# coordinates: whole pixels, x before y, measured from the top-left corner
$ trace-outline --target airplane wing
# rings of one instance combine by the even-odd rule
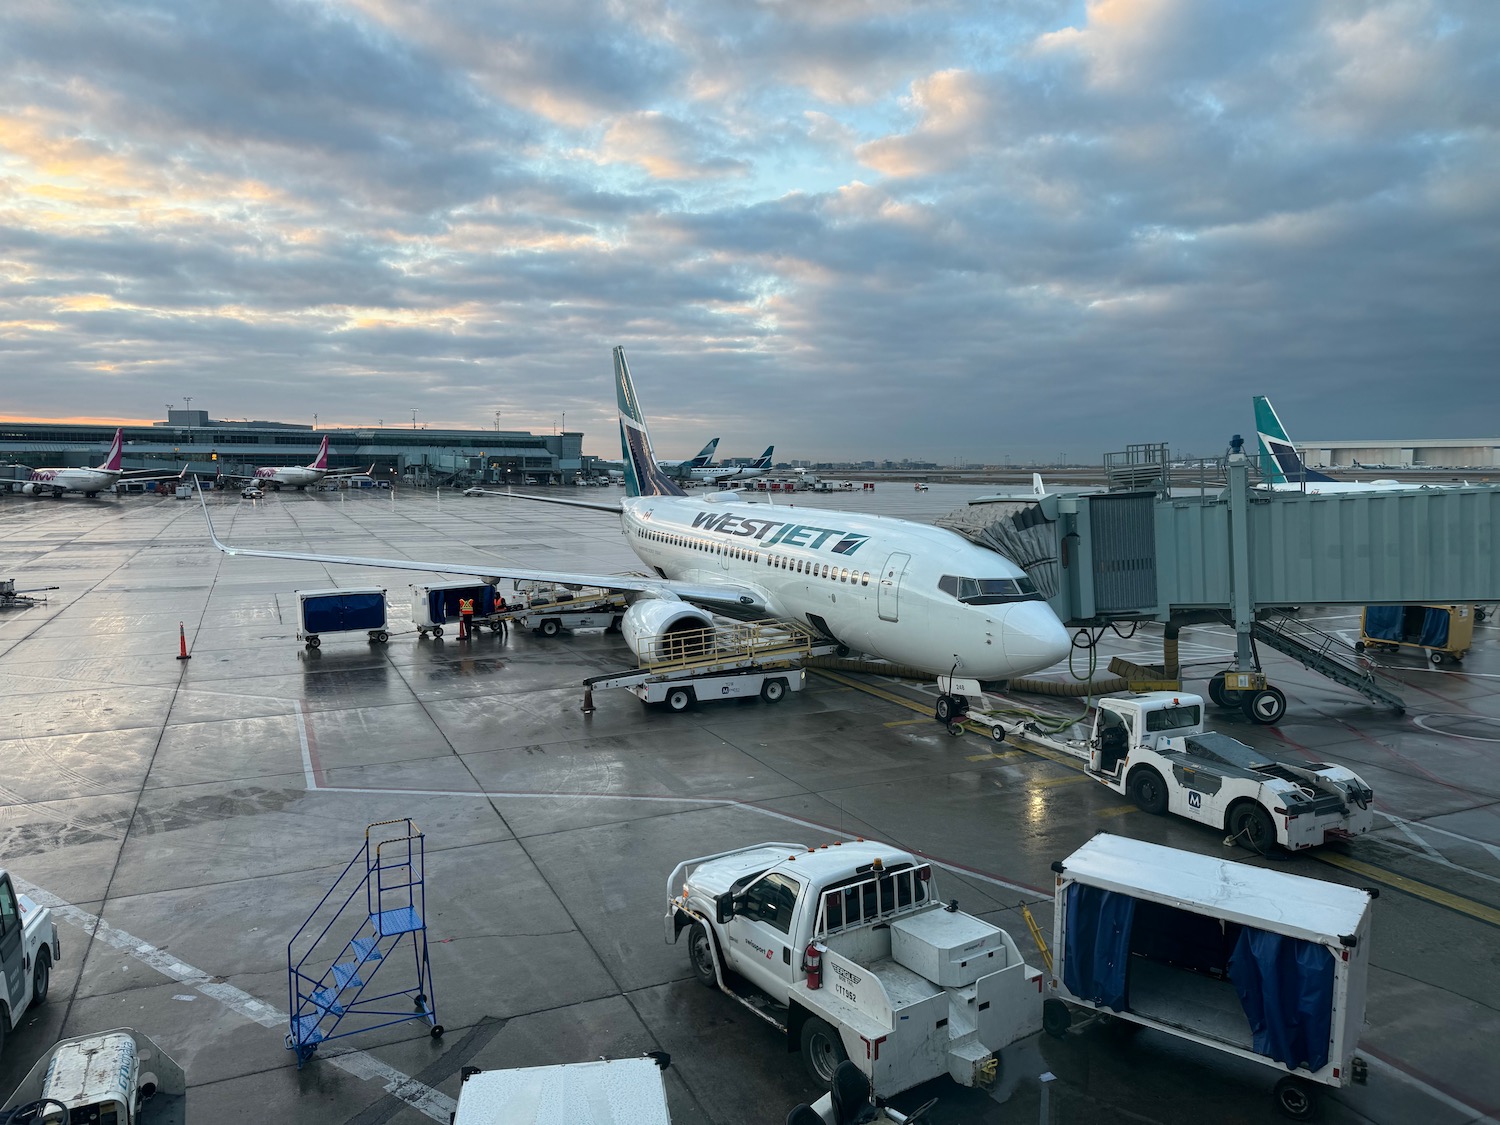
[[[122,470],[120,480],[136,481],[182,479],[186,476],[188,465],[184,464],[179,471],[166,471],[145,469],[141,470]]]
[[[464,495],[469,496],[483,495],[536,502],[557,504],[606,512],[617,515],[622,514],[623,508],[618,503],[614,504],[601,503],[578,499],[524,494],[517,494],[507,491],[488,490],[476,487],[464,490]]]
[[[637,592],[704,605],[721,605],[765,611],[763,594],[752,587],[727,583],[706,585],[639,576],[605,575],[584,572],[531,570],[504,563],[459,563],[320,554],[308,552],[277,551],[237,547],[223,543],[217,536],[201,487],[199,497],[213,545],[226,555],[363,566],[424,572],[474,576],[491,583],[503,578],[566,586],[587,586],[627,592]]]

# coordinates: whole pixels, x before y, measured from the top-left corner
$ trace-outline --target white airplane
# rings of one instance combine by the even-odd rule
[[[373,473],[374,464],[369,469],[349,468],[330,470],[327,466],[329,438],[324,434],[317,456],[306,466],[264,466],[256,469],[250,479],[279,492],[284,485],[302,490],[330,476],[335,477],[344,475]],[[225,479],[241,479],[236,476]]]
[[[1022,569],[1002,556],[943,528],[890,517],[777,507],[741,500],[735,490],[690,497],[658,467],[622,348],[613,349],[627,496],[617,505],[561,497],[525,496],[532,501],[565,504],[618,514],[631,547],[658,577],[530,570],[505,565],[385,559],[244,548],[221,543],[203,506],[214,546],[228,555],[369,566],[613,589],[633,594],[621,631],[638,656],[658,648],[663,635],[710,627],[709,609],[726,606],[804,625],[851,649],[938,674],[997,680],[1037,671],[1064,659],[1071,645],[1066,630]]]
[[[690,479],[723,483],[760,476],[769,471],[772,465],[774,446],[768,446],[764,452],[748,466],[739,466],[709,465],[687,469],[684,475]]]
[[[711,466],[720,439],[716,437],[710,440],[697,455],[690,459],[671,461],[657,461],[658,466],[672,476],[684,477],[692,470]]]
[[[1306,466],[1266,396],[1254,396],[1254,405],[1260,454],[1262,481],[1258,487],[1274,491],[1304,491],[1311,494],[1366,493],[1373,491],[1393,491],[1446,486],[1417,482],[1404,482],[1393,479],[1380,479],[1366,482],[1356,481],[1341,481]]]
[[[87,498],[94,498],[102,491],[109,490],[123,478],[142,480],[181,478],[186,472],[186,466],[177,472],[127,471],[122,469],[123,428],[117,428],[107,456],[100,466],[89,468],[43,468],[32,470],[26,482],[21,485],[20,491],[24,494],[40,497],[49,494],[60,499],[66,492],[81,492]]]

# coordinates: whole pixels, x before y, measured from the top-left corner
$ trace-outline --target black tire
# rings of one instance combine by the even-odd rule
[[[434,626],[432,630],[432,634],[434,638],[440,638],[443,634],[443,630],[441,626]]]
[[[1212,702],[1216,705],[1222,707],[1227,707],[1231,705],[1224,690],[1225,672],[1214,673],[1208,682],[1207,691]]]
[[[1353,646],[1356,652],[1361,652],[1365,651],[1366,646],[1363,640],[1355,642],[1354,646]]]
[[[50,987],[50,954],[44,946],[39,952],[34,965],[33,980],[32,1006],[37,1006],[45,1002],[48,996]]]
[[[313,635],[315,636],[309,636],[306,640],[306,646],[311,649],[316,649],[320,647],[321,641],[319,636]]]
[[[694,698],[692,690],[688,688],[676,688],[669,691],[665,701],[668,709],[675,713],[680,713],[685,711],[693,704]]]
[[[991,728],[991,734],[993,741],[1000,743],[1004,743],[1007,737],[1007,733],[1002,725],[997,724]]]
[[[778,703],[785,698],[788,688],[787,682],[781,678],[765,680],[759,693],[763,701],[769,703]]]
[[[1246,693],[1242,705],[1244,713],[1251,721],[1259,725],[1276,725],[1284,716],[1287,709],[1286,695],[1279,689],[1269,685],[1265,688],[1252,693]]]
[[[1160,815],[1166,812],[1168,807],[1168,793],[1165,782],[1159,773],[1150,767],[1140,766],[1130,774],[1127,785],[1129,796],[1141,810],[1154,815]]]
[[[435,1040],[440,1039],[444,1036],[445,1028],[440,1024],[433,1026],[430,1031],[430,1036]]]
[[[1316,1090],[1308,1083],[1291,1075],[1278,1080],[1273,1092],[1277,1108],[1283,1115],[1294,1120],[1309,1120],[1315,1115],[1317,1107]]]
[[[1430,654],[1431,663],[1435,666],[1440,666],[1446,661],[1443,653],[1439,651],[1432,651]]]
[[[936,701],[935,714],[937,721],[946,725],[953,718],[953,707],[950,698],[946,695],[940,695]]]
[[[848,1058],[840,1036],[831,1026],[819,1018],[809,1016],[802,1026],[800,1037],[800,1048],[804,1064],[811,1078],[824,1090],[831,1089],[835,1072],[839,1064]]]
[[[1050,1036],[1060,1039],[1065,1036],[1071,1025],[1071,1013],[1065,1003],[1058,999],[1050,998],[1044,1001],[1042,1012],[1043,1029]]]
[[[379,630],[374,633],[372,637],[373,640],[378,643],[386,643],[389,639],[389,634],[384,630]]]
[[[717,989],[718,983],[716,972],[717,955],[710,937],[703,923],[695,922],[689,930],[688,955],[694,976],[701,983],[708,987]]]
[[[539,631],[542,636],[550,638],[558,636],[561,631],[561,623],[555,619],[546,619],[540,624]]]
[[[1228,818],[1227,830],[1236,844],[1262,855],[1268,854],[1277,844],[1275,824],[1270,814],[1260,805],[1247,800],[1231,808]]]
[[[498,621],[494,621],[489,624],[489,627],[493,633],[498,634],[502,628],[502,624]]]

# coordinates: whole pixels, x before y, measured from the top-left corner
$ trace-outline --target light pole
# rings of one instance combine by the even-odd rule
[[[494,413],[495,419],[495,428],[498,433],[500,429],[500,418],[501,412],[497,409]]]

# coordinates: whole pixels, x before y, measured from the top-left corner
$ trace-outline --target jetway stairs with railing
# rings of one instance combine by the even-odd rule
[[[321,1043],[413,1020],[426,1021],[433,1039],[443,1036],[434,1003],[425,919],[425,837],[409,817],[368,825],[363,845],[287,945],[290,1028],[285,1041],[301,1068]],[[413,975],[392,980],[392,968],[376,987],[374,982],[381,969],[396,962],[409,946]],[[385,838],[371,838],[377,829],[391,829],[394,834]]]
[[[1284,610],[1277,610],[1258,616],[1252,630],[1257,643],[1264,644],[1301,663],[1304,667],[1362,695],[1376,703],[1390,708],[1398,714],[1404,713],[1405,703],[1393,688],[1394,681],[1377,673],[1369,661],[1361,656],[1351,643],[1332,633],[1320,629]]]

